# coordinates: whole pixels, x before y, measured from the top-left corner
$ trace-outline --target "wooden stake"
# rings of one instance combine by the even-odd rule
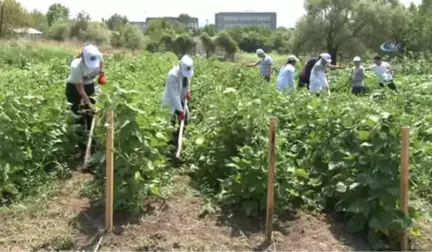
[[[268,166],[268,176],[267,199],[267,203],[266,226],[266,244],[270,244],[272,236],[273,213],[274,199],[274,183],[275,175],[276,153],[276,119],[277,118],[273,117],[270,119],[269,140]]]
[[[106,159],[106,188],[105,221],[105,227],[107,232],[111,232],[113,228],[113,179],[114,171],[113,173],[114,155],[114,115],[113,111],[108,111],[106,116],[108,125],[107,134]]]
[[[409,144],[410,146],[409,139],[409,127],[402,127],[402,137],[401,160],[401,168],[400,191],[400,209],[406,214],[408,214],[408,202],[409,180]],[[406,230],[404,230],[402,235],[401,242],[401,251],[408,251],[408,235]]]

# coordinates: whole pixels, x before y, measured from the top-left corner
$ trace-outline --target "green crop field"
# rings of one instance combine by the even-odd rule
[[[195,58],[195,75],[192,80],[191,121],[186,130],[184,142],[183,164],[176,168],[171,159],[173,149],[167,145],[172,129],[169,113],[160,106],[167,72],[178,61],[174,54],[142,54],[133,57],[115,53],[105,57],[107,84],[99,88],[97,107],[101,109],[97,123],[95,137],[99,144],[97,152],[92,155],[91,165],[96,170],[94,178],[76,182],[82,194],[93,202],[103,203],[105,184],[105,152],[106,132],[104,111],[113,110],[115,114],[115,158],[114,207],[117,212],[129,212],[134,215],[142,214],[144,201],[154,197],[166,198],[176,183],[176,174],[182,171],[190,181],[189,185],[204,199],[198,212],[202,216],[214,214],[219,211],[238,213],[249,218],[257,218],[265,215],[267,187],[268,123],[271,116],[277,117],[277,157],[275,191],[275,214],[280,216],[293,211],[336,213],[345,230],[365,238],[371,249],[390,249],[398,246],[398,232],[408,227],[413,249],[421,240],[425,250],[432,247],[426,230],[430,229],[432,193],[432,86],[430,69],[416,61],[404,60],[404,66],[394,61],[395,79],[399,92],[377,88],[375,77],[370,73],[366,79],[367,93],[357,98],[348,92],[348,69],[330,73],[331,96],[316,97],[301,89],[290,95],[279,93],[273,85],[262,81],[257,70],[230,63]],[[71,160],[75,153],[69,113],[65,98],[65,84],[70,60],[76,52],[52,47],[32,47],[4,44],[0,46],[0,201],[0,221],[5,224],[0,230],[8,238],[0,238],[0,249],[9,250],[14,247],[25,249],[53,249],[77,249],[76,230],[55,240],[60,247],[49,247],[35,236],[31,238],[16,234],[23,232],[26,225],[14,223],[12,218],[19,219],[21,212],[27,212],[26,222],[41,215],[45,208],[31,210],[26,203],[42,197],[53,202],[61,196],[48,193],[54,186],[67,188],[71,175],[76,176],[76,165]],[[410,209],[408,217],[398,210],[399,200],[401,133],[401,126],[410,126]],[[39,235],[46,238],[47,227]],[[56,218],[66,218],[63,214],[57,213]],[[201,246],[194,249],[217,248]]]

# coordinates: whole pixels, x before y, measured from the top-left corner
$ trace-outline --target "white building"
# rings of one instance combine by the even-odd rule
[[[22,38],[24,38],[32,40],[39,40],[43,38],[43,34],[42,32],[35,29],[33,28],[28,27],[24,28],[20,28],[14,29],[14,32],[20,36]]]

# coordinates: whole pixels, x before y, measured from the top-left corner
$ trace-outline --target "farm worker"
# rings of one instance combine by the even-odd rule
[[[193,60],[189,55],[184,55],[179,62],[179,65],[173,67],[168,73],[162,103],[165,106],[169,106],[173,115],[172,120],[173,127],[176,123],[176,118],[180,121],[184,120],[185,127],[190,117],[189,112],[188,105],[184,103],[185,99],[190,100],[191,98],[190,83],[194,72],[193,69]],[[180,127],[173,134],[173,139],[172,144],[177,146],[177,142],[179,135]]]
[[[321,59],[319,56],[315,56],[317,57],[312,57],[308,59],[301,72],[299,77],[298,86],[299,88],[306,87],[308,90],[309,88],[310,75],[313,67],[316,63],[317,61]]]
[[[286,63],[281,69],[278,76],[276,85],[279,90],[282,91],[290,91],[294,89],[295,87],[295,65],[298,60],[297,56],[292,55],[290,56],[289,56],[287,61]]]
[[[324,53],[320,54],[320,59],[316,62],[311,71],[309,89],[312,93],[315,93],[319,95],[323,90],[327,90],[329,93],[329,84],[326,75],[326,71],[327,67],[331,69],[343,69],[343,67],[334,65],[331,64],[332,60],[331,55],[327,53]]]
[[[260,66],[260,73],[267,82],[270,82],[270,78],[272,73],[272,58],[265,53],[263,49],[257,49],[256,52],[257,55],[260,59],[254,63],[248,65],[248,67],[254,67],[258,65]]]
[[[77,57],[73,59],[70,65],[70,73],[67,79],[66,90],[66,95],[67,101],[70,105],[74,121],[74,125],[77,125],[81,127],[85,127],[86,130],[90,130],[93,115],[96,111],[94,105],[96,102],[95,97],[95,78],[99,78],[97,80],[100,85],[104,85],[106,81],[106,78],[104,74],[104,67],[103,56],[97,47],[88,43]],[[85,150],[86,146],[84,142],[79,144],[80,149]],[[82,136],[82,132],[77,131],[78,135]]]
[[[361,66],[361,58],[358,56],[357,56],[353,58],[354,67],[351,72],[352,88],[352,93],[356,95],[357,95],[363,92],[364,86],[364,72],[365,70],[363,66]]]
[[[379,87],[383,88],[387,84],[389,88],[396,91],[396,86],[393,81],[392,72],[391,67],[389,63],[385,61],[383,61],[381,56],[378,55],[374,57],[375,64],[365,69],[366,70],[370,70],[374,71],[379,80]]]

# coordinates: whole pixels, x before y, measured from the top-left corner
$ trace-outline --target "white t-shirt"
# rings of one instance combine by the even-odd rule
[[[326,66],[323,61],[323,59],[318,60],[312,69],[310,77],[310,82],[309,87],[310,91],[316,93],[321,92],[322,89],[328,88],[328,82],[326,76],[325,69],[326,71]]]
[[[85,85],[94,83],[94,79],[98,76],[100,72],[100,68],[92,69],[88,68],[84,63],[84,61],[80,58],[76,58],[72,60],[70,67],[70,74],[68,77],[67,82],[73,84],[78,84],[82,82]]]
[[[379,79],[380,82],[387,82],[393,80],[392,75],[390,72],[390,65],[388,62],[384,62],[383,60],[379,66],[375,64],[369,67],[368,69],[369,69],[375,72],[375,73]]]
[[[292,89],[294,88],[295,80],[295,68],[293,65],[289,64],[283,66],[280,71],[277,80],[277,88],[281,91],[285,90],[286,89]]]

